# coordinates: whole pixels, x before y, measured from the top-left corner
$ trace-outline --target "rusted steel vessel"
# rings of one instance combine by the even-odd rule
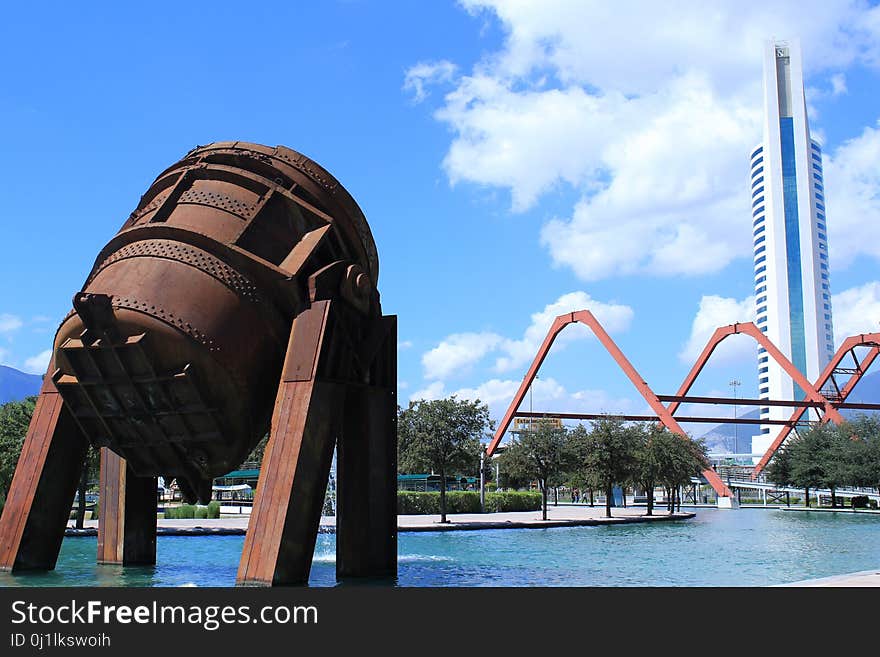
[[[55,337],[53,355],[0,521],[0,570],[54,568],[88,443],[101,447],[101,511],[98,536],[99,563],[153,563],[155,558],[157,476],[177,479],[186,501],[209,501],[214,478],[237,467],[271,426],[238,577],[240,584],[287,584],[307,581],[334,446],[337,450],[337,572],[341,575],[384,575],[396,573],[396,316],[382,316],[377,287],[378,263],[375,245],[363,212],[336,179],[315,162],[291,149],[240,142],[220,142],[196,148],[158,176],[117,234],[105,245]]]
[[[307,277],[325,264],[344,258],[359,266],[352,291],[362,293],[364,303],[379,304],[374,291],[378,268],[375,245],[363,213],[343,187],[318,164],[291,149],[225,141],[197,148],[158,176],[127,221],[97,257],[91,273],[56,336],[54,381],[73,415],[94,444],[106,446],[125,458],[135,472],[176,477],[189,498],[210,496],[210,480],[238,466],[267,429],[292,321],[308,304]],[[332,231],[334,240],[323,234],[324,253],[311,253],[307,263],[296,257],[309,237],[326,230]]]

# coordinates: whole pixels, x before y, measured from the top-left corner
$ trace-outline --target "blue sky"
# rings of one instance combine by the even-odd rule
[[[554,315],[569,310],[592,308],[655,392],[674,393],[711,326],[750,319],[752,283],[748,156],[760,138],[762,41],[769,37],[801,39],[812,128],[824,147],[836,337],[877,329],[880,318],[880,97],[880,10],[862,2],[673,3],[541,2],[532,7],[513,2],[350,2],[154,3],[142,9],[107,3],[7,8],[0,30],[0,120],[5,128],[0,173],[3,257],[0,261],[0,363],[34,372],[44,368],[53,333],[101,248],[122,223],[157,174],[197,144],[234,139],[289,146],[312,157],[333,173],[357,199],[370,223],[378,246],[383,310],[399,316],[399,398],[451,395],[482,397],[500,417]],[[534,399],[535,410],[643,412],[644,404],[595,340],[574,326],[542,368]],[[740,395],[756,396],[754,349],[747,339],[733,342],[699,381],[695,392],[729,394],[728,380],[741,379]]]

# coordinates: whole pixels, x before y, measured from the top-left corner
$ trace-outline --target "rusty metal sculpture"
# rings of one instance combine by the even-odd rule
[[[318,164],[293,150],[239,142],[224,142],[196,148],[157,178],[122,228],[104,248],[56,335],[53,354],[0,522],[0,569],[54,569],[88,443],[102,447],[98,562],[127,564],[155,562],[156,476],[175,477],[187,501],[209,501],[212,479],[236,467],[271,426],[237,578],[238,584],[295,584],[307,582],[333,453],[337,445],[337,576],[396,574],[396,317],[380,313],[377,251],[364,215],[344,188]]]

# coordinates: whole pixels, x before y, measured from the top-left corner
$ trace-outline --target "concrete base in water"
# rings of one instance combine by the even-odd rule
[[[717,502],[717,509],[739,509],[739,503],[735,497],[718,497]]]

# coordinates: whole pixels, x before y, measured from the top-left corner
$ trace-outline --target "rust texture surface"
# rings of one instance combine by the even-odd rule
[[[366,550],[372,555],[359,560],[349,555],[340,575],[393,574],[396,570],[396,535],[387,535],[395,472],[390,468],[396,409],[394,318],[382,316],[378,290],[378,256],[364,213],[340,183],[317,163],[292,149],[239,142],[219,142],[195,148],[159,175],[99,255],[55,337],[53,358],[0,525],[0,568],[53,568],[86,444],[105,449],[102,458],[99,562],[150,563],[155,559],[155,477],[177,480],[186,501],[208,502],[213,479],[236,468],[272,426],[239,575],[241,584],[298,584],[306,580],[334,446],[363,455],[345,467],[366,494],[382,497],[363,507],[350,502],[351,526],[379,527],[381,542],[344,530],[340,551]],[[391,480],[389,485],[374,483],[377,476]],[[49,469],[58,476],[43,482]]]

